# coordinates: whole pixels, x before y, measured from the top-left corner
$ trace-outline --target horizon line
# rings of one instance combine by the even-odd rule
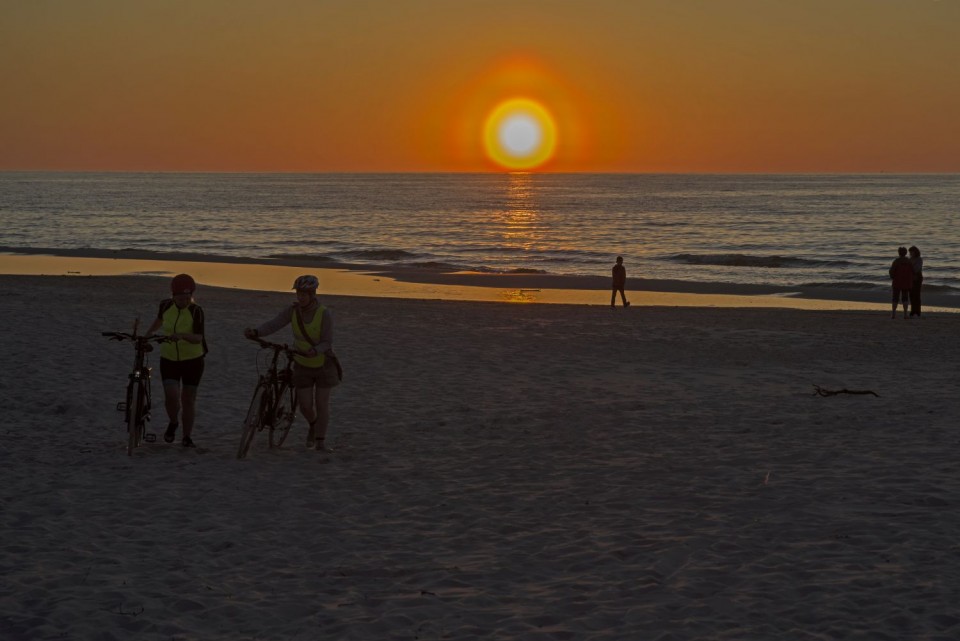
[[[858,176],[903,175],[956,176],[960,175],[960,170],[948,171],[914,170],[844,171],[817,170],[804,171],[770,171],[752,170],[730,171],[500,171],[465,170],[312,170],[305,171],[293,170],[216,170],[166,169],[156,170],[134,169],[0,169],[0,174],[158,174],[259,175],[638,175],[661,176],[679,175],[724,176],[750,175],[771,176],[816,176],[837,175]]]

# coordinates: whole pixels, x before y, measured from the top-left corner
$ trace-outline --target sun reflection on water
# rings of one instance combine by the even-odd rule
[[[507,209],[497,213],[497,220],[499,224],[503,242],[506,247],[528,251],[534,250],[542,240],[544,235],[539,212],[536,205],[532,174],[516,172],[508,175],[507,196]]]

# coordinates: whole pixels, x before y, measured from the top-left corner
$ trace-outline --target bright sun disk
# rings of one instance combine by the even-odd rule
[[[507,118],[499,128],[499,139],[502,146],[511,153],[517,156],[524,156],[529,155],[536,150],[542,139],[542,130],[539,124],[532,118],[526,115],[515,115]]]
[[[552,157],[556,144],[556,127],[550,113],[538,102],[523,98],[515,98],[501,103],[489,114],[484,127],[484,141],[487,154],[494,162],[506,168],[516,170],[531,169],[541,165]]]

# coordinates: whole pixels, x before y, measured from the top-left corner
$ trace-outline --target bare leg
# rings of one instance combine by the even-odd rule
[[[168,417],[170,423],[177,423],[180,410],[180,386],[178,381],[169,380],[163,382],[165,402],[165,407]]]
[[[298,405],[303,416],[312,427],[316,419],[316,414],[313,397],[315,388],[311,387],[296,388]]]
[[[314,436],[317,450],[323,449],[329,422],[330,412],[330,402],[331,388],[323,388],[317,387],[315,391],[316,415],[316,421],[314,424]]]
[[[195,409],[197,393],[197,388],[187,386],[183,386],[181,394],[182,408],[183,438],[187,438],[191,437],[193,427],[195,419]]]

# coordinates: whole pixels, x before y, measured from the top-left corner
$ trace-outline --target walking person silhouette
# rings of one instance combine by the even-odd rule
[[[622,256],[618,256],[615,264],[612,269],[612,279],[611,308],[615,308],[615,304],[617,292],[619,292],[624,307],[629,307],[630,303],[625,296],[626,272],[623,262]]]

